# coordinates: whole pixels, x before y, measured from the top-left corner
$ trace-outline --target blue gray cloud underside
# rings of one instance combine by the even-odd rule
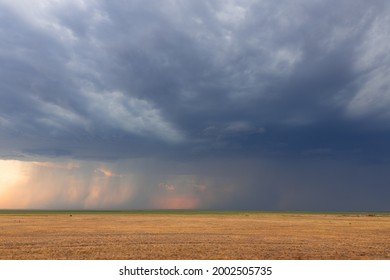
[[[368,157],[370,153],[385,150],[384,157],[388,155],[385,143],[388,138],[390,61],[387,44],[389,37],[389,7],[385,2],[343,1],[320,2],[300,1],[294,4],[287,1],[277,3],[201,1],[196,3],[167,2],[160,6],[136,1],[112,3],[97,1],[85,4],[74,1],[27,7],[10,1],[3,1],[1,10],[0,77],[0,129],[9,148],[17,154],[21,153],[84,156],[80,151],[88,151],[98,158],[103,147],[115,146],[112,157],[146,153],[151,149],[188,151],[192,154],[214,151],[221,154],[244,150],[280,154],[308,154],[316,150],[343,154],[358,151]]]

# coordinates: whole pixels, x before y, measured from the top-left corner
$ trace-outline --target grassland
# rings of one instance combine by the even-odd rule
[[[252,212],[198,211],[74,211],[10,211],[0,211],[0,259],[184,259],[390,259],[390,213],[286,213]]]

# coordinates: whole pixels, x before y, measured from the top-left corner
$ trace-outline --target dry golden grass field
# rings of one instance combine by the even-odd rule
[[[362,213],[328,214],[238,212],[188,212],[183,211],[161,212],[106,212],[102,213],[68,212],[29,212],[23,213],[2,211],[0,215],[0,259],[166,259],[390,259],[390,213],[367,214]]]

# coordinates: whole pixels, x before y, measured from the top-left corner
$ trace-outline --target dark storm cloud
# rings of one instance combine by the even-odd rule
[[[242,181],[242,201],[254,201],[250,203],[235,201],[236,207],[256,207],[256,194],[268,195],[270,199],[261,201],[270,207],[290,208],[311,195],[313,206],[327,190],[336,194],[336,186],[343,186],[337,179],[319,185],[315,178],[325,178],[328,170],[333,170],[330,162],[335,161],[343,172],[334,172],[335,177],[346,178],[343,183],[350,185],[358,182],[354,173],[367,163],[383,168],[389,161],[390,120],[390,56],[388,50],[390,35],[390,5],[384,1],[202,1],[165,1],[157,5],[151,1],[72,1],[0,1],[0,157],[30,160],[56,157],[95,160],[149,158],[176,161],[169,173],[174,175],[179,166],[194,159],[201,162],[195,163],[185,172],[204,179],[216,188],[229,181],[239,185]],[[354,201],[368,193],[371,182],[381,186],[385,178],[372,170],[357,188],[361,190]],[[295,161],[309,168],[312,161],[323,160],[327,164],[317,165],[320,170],[305,175],[305,168],[289,169],[285,161]],[[266,164],[255,159],[275,161],[271,174],[282,173],[281,181],[260,171]],[[225,160],[242,163],[242,173],[248,175],[246,181],[232,168],[220,163]],[[146,171],[140,185],[159,185],[160,176],[153,177]],[[286,199],[283,182],[297,193]],[[298,177],[289,178],[295,172],[306,178],[306,182],[299,182]],[[385,189],[380,187],[377,197],[384,197]],[[317,195],[309,187],[317,183]],[[349,186],[343,189],[347,193],[353,188]],[[211,158],[216,165],[207,165]],[[206,172],[216,172],[215,178]],[[202,165],[209,166],[209,170],[202,169]],[[253,171],[245,171],[252,164]]]
[[[216,147],[229,149],[230,145],[262,149],[279,149],[271,143],[282,142],[285,137],[300,138],[302,147],[290,147],[294,149],[337,148],[337,143],[328,142],[328,147],[309,132],[317,130],[317,125],[324,123],[328,134],[337,133],[347,128],[339,140],[357,138],[350,130],[365,133],[368,125],[387,113],[383,107],[370,100],[389,102],[385,94],[378,91],[387,87],[387,81],[370,75],[378,70],[389,71],[386,49],[380,44],[390,36],[386,30],[379,32],[379,26],[386,26],[388,6],[379,0],[369,5],[362,1],[312,2],[301,1],[289,3],[219,1],[169,2],[157,6],[147,2],[127,1],[112,3],[97,1],[86,4],[72,1],[62,4],[45,4],[29,7],[21,4],[3,3],[2,13],[1,124],[5,134],[29,138],[28,142],[14,150],[40,149],[38,140],[51,149],[75,150],[95,146],[102,139],[122,146],[122,152],[131,156],[133,150],[142,139],[154,139],[153,144],[188,144],[201,150]],[[227,137],[226,130],[239,123],[244,129]],[[359,128],[356,118],[369,117]],[[136,141],[132,149],[127,146],[125,141]],[[209,133],[214,127],[214,134]]]

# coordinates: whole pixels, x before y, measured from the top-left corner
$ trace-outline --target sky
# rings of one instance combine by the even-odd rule
[[[305,211],[390,211],[390,1],[378,0],[296,0],[236,0],[164,1],[52,0],[0,0],[0,209],[207,209]]]

